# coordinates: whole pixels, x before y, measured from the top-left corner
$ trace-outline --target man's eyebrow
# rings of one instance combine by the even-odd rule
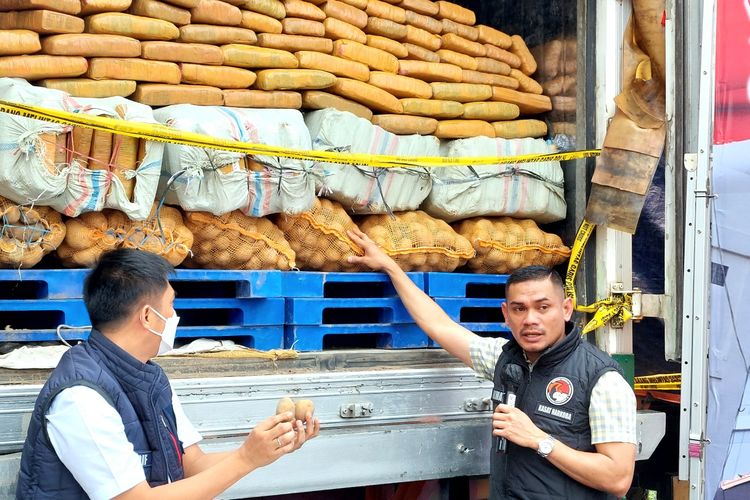
[[[535,299],[531,302],[536,303],[549,302],[551,299],[547,297],[540,297],[542,298]],[[525,302],[519,301],[509,301],[507,302],[511,305],[525,305]]]

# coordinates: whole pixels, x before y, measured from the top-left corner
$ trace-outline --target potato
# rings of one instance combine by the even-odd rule
[[[294,400],[288,397],[284,397],[279,400],[276,407],[276,415],[283,413],[288,412],[295,412],[295,404]]]
[[[295,406],[295,418],[298,420],[305,420],[308,412],[312,415],[314,415],[314,410],[315,410],[313,401],[308,399],[302,399],[296,401]]]

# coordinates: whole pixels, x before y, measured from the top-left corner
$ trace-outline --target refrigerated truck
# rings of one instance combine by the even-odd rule
[[[277,399],[284,396],[313,399],[322,425],[321,435],[304,449],[246,477],[223,494],[221,498],[238,498],[468,476],[484,476],[489,474],[491,383],[477,378],[473,372],[439,349],[397,350],[359,349],[302,353],[298,359],[272,361],[254,360],[158,359],[167,372],[187,414],[204,437],[201,447],[210,452],[236,447],[255,423],[273,413]],[[684,77],[698,68],[693,46],[699,33],[692,30],[699,17],[697,2],[667,3],[663,21],[667,36],[667,145],[664,155],[664,242],[662,250],[663,286],[654,294],[633,288],[634,264],[638,265],[629,234],[600,227],[586,251],[577,282],[579,302],[589,303],[613,293],[632,293],[641,307],[636,317],[656,317],[663,325],[664,357],[676,361],[689,343],[681,342],[682,315],[680,287],[684,246],[682,242],[683,207],[682,184],[689,154],[697,154],[689,127],[697,107],[697,81]],[[588,149],[601,146],[621,83],[623,33],[631,10],[630,2],[613,0],[561,0],[554,2],[495,2],[458,2],[478,12],[479,21],[507,30],[504,22],[492,23],[491,19],[514,19],[520,33],[533,37],[545,9],[568,14],[549,21],[549,30],[565,31],[578,39],[575,149]],[[13,494],[25,430],[35,399],[48,371],[14,372],[3,371],[0,400],[0,497]],[[558,228],[570,243],[583,218],[594,162],[584,159],[567,162],[564,168],[568,217]],[[633,361],[633,324],[629,322],[600,327],[589,339],[614,356],[632,373]],[[638,460],[648,460],[666,431],[664,414],[651,411],[638,412]]]

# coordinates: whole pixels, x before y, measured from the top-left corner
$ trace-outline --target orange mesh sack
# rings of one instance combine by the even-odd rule
[[[0,267],[11,268],[24,268],[33,267],[46,255],[58,247],[62,242],[65,236],[65,226],[62,222],[60,214],[47,207],[34,207],[20,206],[0,196]]]
[[[500,218],[473,218],[454,224],[456,231],[470,241],[476,251],[476,257],[468,261],[469,270],[478,273],[508,273],[529,265],[555,266],[567,261],[572,251],[563,244],[559,236],[542,231],[532,219],[521,220],[508,217]]]
[[[154,253],[163,257],[174,267],[180,264],[189,256],[194,240],[194,234],[186,226],[180,211],[172,207],[162,206],[156,215],[157,204],[154,205],[147,221],[131,221],[122,211],[109,211],[109,224],[117,233],[120,241],[119,248],[133,248]]]
[[[185,226],[180,211],[170,207],[161,207],[158,216],[154,216],[156,209],[155,203],[147,221],[131,221],[125,213],[115,210],[108,210],[86,213],[76,218],[70,219],[65,223],[68,229],[65,241],[56,252],[66,267],[94,267],[103,253],[118,248],[133,248],[154,253],[163,257],[173,266],[177,266],[189,255],[193,242],[193,233]]]
[[[289,243],[296,253],[298,266],[302,269],[328,271],[356,271],[361,270],[360,266],[350,264],[346,261],[349,256],[362,255],[362,251],[348,236],[346,232],[357,227],[340,203],[326,199],[321,198],[315,200],[311,210],[297,215],[280,215],[277,223],[286,236]]]
[[[470,242],[464,237],[458,234],[444,221],[432,218],[422,211],[400,212],[393,215],[374,215],[365,217],[359,228],[365,233],[399,264],[404,271],[436,271],[451,272],[476,255]]]
[[[295,253],[284,238],[284,234],[266,217],[250,217],[237,210],[220,216],[216,216],[206,212],[186,212],[186,225],[193,233],[195,238],[192,257],[184,263],[189,267],[223,269],[240,269],[289,270],[295,266]]]
[[[68,219],[65,224],[67,230],[65,240],[56,253],[66,267],[92,267],[96,264],[103,253],[117,248],[119,239],[115,231],[110,227],[106,212],[87,212],[75,218]]]

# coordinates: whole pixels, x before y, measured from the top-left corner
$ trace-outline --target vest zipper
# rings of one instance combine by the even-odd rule
[[[163,414],[159,413],[163,424],[168,433],[175,450],[178,460],[179,465],[182,467],[182,456],[180,452],[178,443],[176,438],[169,428],[169,427]]]

